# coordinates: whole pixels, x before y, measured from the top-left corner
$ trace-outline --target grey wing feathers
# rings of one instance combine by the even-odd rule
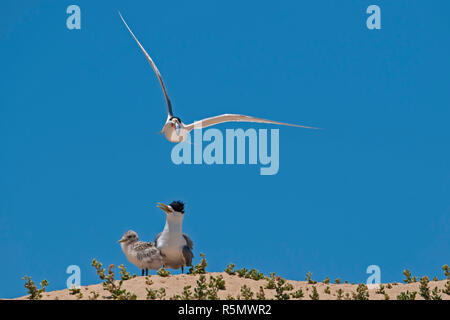
[[[158,262],[162,263],[162,257],[159,249],[157,249],[154,243],[150,242],[141,242],[141,241],[134,244],[133,249],[135,250],[137,259],[143,261],[141,260],[148,261],[146,262],[152,261],[157,264]]]
[[[149,258],[162,260],[162,258],[159,250],[155,247],[151,247],[141,251],[140,250],[137,254],[137,258],[140,260],[144,260],[146,257],[147,259]]]
[[[186,241],[186,245],[184,247],[183,245],[182,252],[185,260],[185,264],[188,266],[191,266],[193,257],[194,256],[192,251],[194,246],[193,242],[187,234],[183,234],[183,236]]]
[[[149,62],[158,79],[163,91],[167,107],[167,111],[170,116],[173,116],[172,107],[171,102],[161,75],[158,69],[150,56],[135,36],[125,21],[120,12],[119,13],[119,14],[123,22],[130,33],[137,43]]]
[[[192,250],[194,245],[193,242],[187,234],[183,234],[183,236],[186,241],[186,246],[190,249]]]
[[[143,250],[151,248],[156,248],[155,244],[152,242],[139,242],[135,244],[134,247],[137,250]]]
[[[185,265],[188,266],[192,266],[192,264],[193,254],[190,248],[186,246],[183,246],[182,251],[185,261]]]

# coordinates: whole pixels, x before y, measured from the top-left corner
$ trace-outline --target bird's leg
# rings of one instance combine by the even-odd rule
[[[182,274],[184,274],[184,267],[182,265],[181,268]]]
[[[144,269],[142,269],[142,276],[144,276]]]
[[[148,276],[148,268],[145,269],[146,276]]]

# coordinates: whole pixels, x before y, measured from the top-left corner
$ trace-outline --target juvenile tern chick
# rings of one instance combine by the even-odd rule
[[[145,270],[145,275],[148,275],[148,269],[156,270],[160,269],[163,263],[163,257],[162,257],[159,249],[155,246],[153,242],[146,242],[140,241],[137,233],[132,230],[128,230],[122,237],[119,241],[121,245],[122,250],[127,258],[129,262],[130,262],[142,270],[142,277]]]

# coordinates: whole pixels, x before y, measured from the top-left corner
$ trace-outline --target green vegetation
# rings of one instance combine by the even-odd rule
[[[207,262],[203,253],[200,253],[201,259],[200,263],[194,266],[189,269],[188,274],[194,275],[199,274],[205,274],[206,272]]]
[[[262,286],[260,286],[259,291],[260,292],[256,293],[256,299],[259,300],[266,300],[264,289]]]
[[[24,276],[21,280],[26,280],[25,287],[27,290],[29,295],[27,299],[32,300],[40,300],[42,297],[42,293],[45,292],[45,288],[49,285],[48,281],[46,280],[41,281],[40,285],[41,287],[42,288],[38,289],[35,284],[29,276]]]
[[[293,285],[283,278],[273,273],[267,276],[255,269],[240,268],[235,270],[235,264],[229,263],[224,271],[229,275],[243,278],[239,294],[234,297],[229,294],[225,297],[228,300],[242,299],[247,300],[255,299],[262,300],[267,300],[265,289],[274,291],[268,296],[278,300],[301,299],[305,296],[304,289],[311,300],[319,300],[320,296],[316,285],[318,282],[312,279],[312,273],[308,272],[305,278],[309,286],[305,288],[298,288],[295,292]],[[207,262],[204,254],[200,254],[202,260],[196,265],[191,267],[188,274],[199,276],[194,286],[188,285],[183,287],[183,291],[170,297],[169,300],[220,300],[219,292],[226,289],[226,283],[223,275],[209,275],[209,280],[206,272]],[[91,264],[102,281],[102,288],[110,294],[101,297],[105,299],[120,300],[135,300],[137,296],[123,288],[123,282],[137,277],[126,271],[125,265],[119,265],[120,275],[120,280],[115,280],[114,265],[110,265],[106,271],[97,260],[93,259]],[[415,300],[418,295],[426,300],[443,300],[442,294],[450,295],[450,271],[448,265],[443,265],[442,269],[447,280],[444,287],[440,289],[438,283],[430,289],[430,281],[428,277],[424,276],[420,278],[418,290],[402,292],[396,296],[397,300]],[[332,293],[329,276],[322,281],[324,285],[323,293],[335,296],[337,300],[369,300],[369,290],[365,284],[359,283],[355,291],[344,292],[343,288],[337,289],[336,294]],[[26,276],[22,280],[26,280],[25,287],[28,292],[27,300],[41,300],[48,284],[44,279],[40,284],[42,288],[37,288],[35,284],[30,277]],[[145,279],[147,294],[146,298],[150,300],[163,300],[168,298],[165,287],[152,289],[153,282],[148,275]],[[399,283],[394,282],[379,285],[375,293],[384,296],[385,301],[391,299],[386,291]],[[259,286],[259,291],[253,292],[245,279],[260,280],[265,279],[267,283],[263,286]],[[403,283],[410,284],[417,282],[417,278],[411,275],[411,271],[407,269],[402,272],[405,277]],[[69,294],[74,296],[78,299],[84,299],[80,286],[68,289]],[[85,299],[96,300],[100,297],[100,293],[91,290]],[[167,277],[171,274],[167,269],[162,268],[156,273],[162,277]],[[341,284],[341,279],[337,277],[334,284]],[[432,281],[440,281],[435,276]]]
[[[402,292],[398,295],[397,296],[397,300],[415,300],[415,299],[417,293],[416,291],[410,292],[407,290],[406,292]]]
[[[313,289],[312,295],[311,293],[309,296],[311,299],[312,300],[319,300],[320,298],[319,294],[315,286],[312,287]]]
[[[383,284],[380,284],[378,289],[376,291],[377,294],[386,294],[385,292],[385,288]]]
[[[450,270],[448,265],[444,265],[442,268],[443,272],[444,270],[444,274],[447,278],[447,281],[445,285],[445,287],[442,292],[446,293],[444,294],[450,295]]]
[[[240,290],[241,294],[241,297],[245,300],[252,300],[253,298],[254,293],[251,290],[247,285],[243,285]]]
[[[420,295],[426,300],[430,300],[431,298],[430,290],[428,286],[429,280],[427,276],[423,276],[420,281],[419,292]]]
[[[159,276],[164,277],[169,277],[170,275],[170,271],[167,269],[163,267],[164,268],[160,268],[157,273]]]
[[[369,300],[369,293],[368,288],[364,283],[363,285],[362,283],[358,285],[357,290],[356,288],[357,294],[353,293],[353,299],[356,300]]]
[[[286,292],[294,290],[292,284],[286,282],[286,280],[279,276],[276,277],[276,281],[275,290],[276,290],[275,299],[280,300],[288,300],[291,296]]]
[[[315,284],[318,282],[313,280],[312,279],[312,274],[313,273],[309,272],[306,274],[306,278],[305,279],[307,280],[308,284]]]
[[[295,291],[296,292],[291,293],[291,297],[295,299],[300,299],[304,297],[304,294],[301,288]]]
[[[78,298],[76,299],[82,299],[83,297],[83,293],[82,295],[81,289],[74,286],[75,287],[73,287],[69,289],[69,293],[70,295],[74,295]]]
[[[120,269],[121,280],[125,280],[123,281],[129,280],[136,277],[136,275],[134,274],[131,276],[129,272],[128,272],[123,264],[122,264],[118,266],[119,271]]]
[[[440,294],[439,296],[440,289],[439,291],[438,287],[436,287],[432,290],[431,295],[431,300],[442,300],[442,298]]]
[[[226,270],[225,268],[224,272],[230,275],[235,275],[236,273],[236,271],[234,269],[235,265],[233,263],[229,263],[231,264],[228,264]]]
[[[273,271],[273,274],[272,272],[268,278],[266,275],[265,279],[267,280],[266,289],[274,289],[276,288],[275,279],[275,274]]]
[[[337,300],[342,300],[343,298],[343,290],[344,289],[340,288],[337,290]]]
[[[103,288],[111,294],[110,296],[102,296],[106,299],[121,300],[136,300],[136,295],[129,292],[124,289],[122,289],[122,285],[124,280],[116,281],[114,273],[114,265],[110,265],[108,268],[108,272],[106,275],[104,267],[102,269],[102,264],[95,259],[94,258],[91,264],[96,270],[97,274],[103,282]]]

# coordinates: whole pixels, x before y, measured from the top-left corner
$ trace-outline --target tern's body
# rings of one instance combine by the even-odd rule
[[[163,128],[161,131],[169,141],[178,143],[186,140],[188,133],[194,129],[201,129],[221,123],[230,122],[250,122],[274,124],[314,129],[318,129],[317,128],[292,124],[274,121],[250,116],[235,114],[224,114],[208,118],[189,124],[184,124],[181,119],[173,115],[172,105],[163,80],[161,75],[153,60],[138,40],[129,27],[120,13],[119,14],[126,27],[139,46],[149,62],[157,77],[162,88],[167,108],[167,119]]]
[[[163,262],[164,266],[174,269],[184,269],[184,266],[191,266],[193,255],[192,251],[193,247],[193,243],[189,236],[183,233],[182,232],[182,226],[184,215],[184,207],[182,203],[178,202],[172,202],[169,206],[161,205],[160,208],[166,212],[166,223],[163,230],[155,239],[156,246],[160,251],[163,257]]]
[[[129,261],[137,267],[142,269],[142,276],[144,273],[144,269],[148,275],[148,269],[156,270],[160,269],[163,264],[163,258],[159,250],[154,243],[150,242],[146,242],[140,241],[137,235],[134,231],[130,230],[124,234],[121,240],[119,240],[122,250]]]

